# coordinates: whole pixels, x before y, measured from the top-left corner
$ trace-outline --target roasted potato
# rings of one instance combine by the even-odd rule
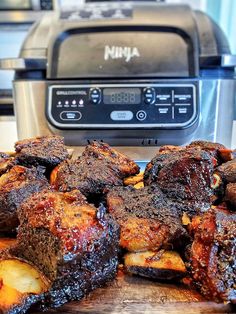
[[[141,182],[143,182],[143,176],[144,172],[142,170],[140,173],[134,176],[131,176],[124,179],[124,185],[134,185],[134,186]]]
[[[145,252],[131,253],[127,253],[124,258],[125,269],[130,273],[138,275],[155,279],[164,280],[176,280],[181,278],[186,275],[186,268],[184,263],[180,256],[177,252],[171,251],[166,251],[162,250],[158,252],[147,251]]]
[[[11,257],[4,259],[0,260],[0,313],[24,313],[29,308],[32,303],[36,302],[38,297],[45,292],[49,290],[50,284],[49,280],[32,265],[23,260]]]

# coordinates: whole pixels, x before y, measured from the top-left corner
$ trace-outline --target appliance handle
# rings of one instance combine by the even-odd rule
[[[221,66],[224,67],[236,67],[236,55],[226,54],[224,55],[222,55],[221,62]]]
[[[45,70],[46,68],[46,63],[47,65],[46,59],[41,58],[43,59],[23,58],[8,58],[4,59],[0,59],[0,69],[3,70],[14,70],[18,71],[29,70]]]

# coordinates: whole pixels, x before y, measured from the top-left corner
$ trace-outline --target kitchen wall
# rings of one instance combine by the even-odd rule
[[[167,3],[185,3],[191,6],[192,8],[201,10],[205,12],[220,25],[227,37],[230,45],[232,54],[236,54],[236,39],[235,32],[236,10],[236,0],[166,0]],[[232,143],[232,147],[236,147],[236,106],[235,104],[234,117],[233,136]],[[236,99],[235,103],[236,105]],[[236,94],[235,97],[236,98]]]

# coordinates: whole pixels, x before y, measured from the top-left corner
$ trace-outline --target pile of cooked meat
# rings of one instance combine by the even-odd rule
[[[126,273],[143,276],[162,281],[182,281],[186,278],[208,299],[220,302],[236,302],[236,161],[233,157],[232,151],[220,144],[198,141],[184,147],[164,146],[159,149],[142,174],[137,164],[129,158],[104,143],[94,142],[88,145],[81,156],[74,158],[68,152],[61,137],[50,136],[20,141],[15,144],[15,154],[0,153],[0,309],[0,313],[25,313],[32,305],[44,309],[59,306],[71,300],[78,300],[94,289],[115,278],[119,262],[123,263]]]

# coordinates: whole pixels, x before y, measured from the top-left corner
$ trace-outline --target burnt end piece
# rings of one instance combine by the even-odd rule
[[[233,161],[229,161],[223,164],[216,169],[217,173],[221,176],[223,180],[227,183],[229,182],[236,183],[236,159],[231,160]]]
[[[40,169],[33,168],[31,169],[21,166],[13,166],[7,173],[3,174],[0,178],[0,232],[10,232],[15,231],[15,229],[18,225],[17,209],[28,197],[37,192],[48,187],[49,186],[48,182],[44,176]]]
[[[134,175],[138,173],[140,169],[139,168],[139,167],[135,162],[125,155],[110,147],[108,144],[100,142],[95,141],[88,145],[87,145],[83,154],[84,157],[93,157],[102,160],[108,164],[109,164],[111,168],[118,172],[121,177],[124,178],[128,176]]]
[[[37,137],[35,138],[22,140],[15,143],[16,157],[17,162],[22,165],[27,166],[32,166],[30,165],[36,166],[40,165],[50,169],[54,167],[64,160],[69,158],[69,153],[64,145],[64,141],[62,137],[58,136],[45,136],[41,137]]]
[[[74,189],[79,189],[84,195],[89,196],[96,194],[102,194],[114,186],[119,186],[123,185],[123,179],[127,176],[135,174],[139,172],[139,168],[137,164],[129,158],[113,149],[108,145],[104,143],[95,142],[86,147],[83,155],[75,160],[67,160],[60,164],[52,173],[53,180],[51,180],[52,185],[59,191],[70,191]]]
[[[236,183],[229,183],[228,185],[227,183],[225,194],[225,200],[233,207],[230,209],[236,210]]]
[[[228,149],[223,145],[219,143],[217,143],[205,141],[197,140],[199,141],[194,141],[191,143],[186,148],[188,149],[195,148],[208,152],[211,156],[215,158],[217,162],[217,164],[222,164],[220,163],[228,161],[232,159],[232,150]]]
[[[34,195],[21,206],[19,213],[20,225],[18,235],[18,247],[15,254],[28,260],[33,262],[53,283],[49,292],[45,293],[42,307],[54,306],[59,306],[71,300],[78,300],[92,290],[115,277],[118,264],[118,259],[119,227],[109,215],[105,211],[104,206],[97,209],[93,206],[87,203],[86,198],[77,190],[65,193],[52,191],[43,191]]]
[[[14,157],[12,157],[9,155],[5,153],[0,152],[0,176],[6,172],[12,167],[16,164],[16,161]]]
[[[193,281],[204,296],[211,300],[218,302],[229,302],[236,303],[236,277],[235,264],[236,244],[235,240],[236,236],[236,215],[220,208],[215,208],[196,219],[194,229],[194,241],[191,248],[191,264]]]
[[[110,191],[107,196],[107,205],[110,213],[119,224],[121,229],[120,246],[130,251],[136,251],[157,250],[161,248],[172,248],[173,246],[180,247],[184,245],[188,239],[187,233],[182,226],[177,212],[174,206],[172,206],[158,187],[154,186],[145,187],[138,190],[130,186],[128,187],[117,187]]]
[[[180,208],[183,200],[183,212],[188,202],[191,208],[192,206],[192,213],[196,213],[209,207],[213,200],[213,189],[211,188],[213,176],[213,168],[212,157],[207,152],[192,148],[194,149],[182,150],[165,154],[159,154],[152,159],[150,163],[147,164],[144,175],[144,184],[146,185],[157,184],[166,195],[175,202],[179,202]]]
[[[56,179],[52,183],[55,188],[60,191],[70,191],[76,189],[80,190],[84,195],[88,196],[92,194],[98,194],[103,193],[104,190],[112,187],[113,186],[122,185],[123,181],[119,175],[116,170],[114,170],[102,160],[90,157],[86,158],[80,157],[75,160],[67,160],[60,164],[57,168]]]

